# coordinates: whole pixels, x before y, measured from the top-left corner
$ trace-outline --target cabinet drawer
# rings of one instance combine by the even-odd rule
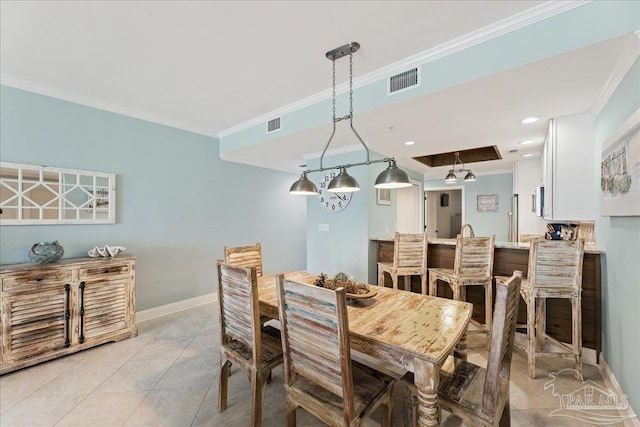
[[[108,265],[100,266],[95,266],[87,268],[81,268],[79,271],[79,279],[82,280],[99,278],[105,276],[112,276],[122,274],[128,274],[130,270],[128,262],[123,264]]]
[[[2,290],[6,292],[11,291],[18,292],[35,290],[71,282],[72,276],[72,271],[63,269],[51,271],[51,270],[42,269],[41,271],[37,270],[32,270],[22,273],[16,273],[2,279]]]

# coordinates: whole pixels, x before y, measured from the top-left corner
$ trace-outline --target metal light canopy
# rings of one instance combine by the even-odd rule
[[[406,172],[398,168],[394,158],[387,158],[376,160],[370,160],[368,147],[353,126],[353,55],[360,47],[359,43],[351,42],[326,53],[327,59],[331,60],[333,65],[333,84],[332,99],[333,105],[332,132],[321,155],[319,168],[306,170],[302,173],[301,178],[290,187],[290,194],[300,194],[305,195],[318,194],[317,188],[307,177],[308,173],[334,169],[338,169],[340,173],[330,181],[327,191],[332,192],[351,192],[360,190],[359,185],[355,179],[347,173],[346,169],[353,166],[368,165],[374,163],[388,162],[389,166],[377,177],[374,187],[379,188],[385,188],[389,189],[407,187],[412,185]],[[336,122],[349,119],[350,129],[364,148],[366,153],[366,161],[353,164],[338,165],[330,167],[323,167],[323,160],[326,152],[335,134],[336,128]],[[350,60],[349,79],[349,114],[343,117],[336,117],[336,73],[335,60],[348,55]]]
[[[470,169],[465,169],[464,166],[459,157],[459,152],[456,152],[454,162],[452,167],[449,171],[445,178],[445,183],[452,184],[457,182],[457,177],[454,172],[467,172],[464,178],[464,182],[473,182],[477,180],[475,176]],[[461,165],[461,168],[456,168],[457,163]]]

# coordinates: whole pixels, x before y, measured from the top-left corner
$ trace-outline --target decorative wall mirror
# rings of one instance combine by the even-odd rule
[[[111,174],[4,162],[0,162],[0,225],[70,224],[94,224],[115,223],[116,213],[115,201],[116,197],[115,174]]]

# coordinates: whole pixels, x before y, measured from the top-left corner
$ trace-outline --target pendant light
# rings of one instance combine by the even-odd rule
[[[452,167],[449,171],[445,178],[445,183],[452,184],[457,182],[457,176],[454,174],[457,172],[467,172],[464,178],[464,182],[473,182],[477,180],[475,176],[470,169],[465,169],[464,166],[459,157],[459,152],[455,152],[455,157],[454,162]],[[457,164],[461,164],[459,168],[455,168]]]
[[[356,179],[347,173],[347,168],[356,166],[367,165],[375,163],[388,162],[389,166],[377,177],[374,187],[379,188],[397,188],[408,187],[412,185],[407,173],[398,168],[394,158],[387,158],[376,160],[370,160],[369,149],[353,126],[353,55],[360,47],[359,43],[351,42],[326,53],[326,58],[332,61],[333,69],[332,101],[333,107],[332,125],[333,129],[328,141],[325,146],[320,158],[320,167],[316,169],[306,170],[302,172],[301,178],[290,187],[290,194],[312,195],[318,193],[316,186],[306,177],[308,173],[334,169],[340,171],[329,183],[327,191],[332,192],[351,192],[358,191],[360,187]],[[350,128],[357,139],[364,148],[366,153],[366,161],[353,164],[338,165],[330,167],[323,167],[323,160],[326,152],[335,134],[337,122],[349,119]],[[343,117],[336,117],[336,71],[335,60],[348,55],[350,60],[349,71],[349,114]]]

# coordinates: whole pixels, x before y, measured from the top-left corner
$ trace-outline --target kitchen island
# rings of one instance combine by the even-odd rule
[[[604,252],[601,248],[585,246],[583,269],[582,304],[582,332],[583,347],[595,350],[598,358],[601,351],[601,257]],[[510,276],[514,270],[521,270],[526,277],[528,273],[529,243],[496,242],[493,270],[494,275]],[[547,305],[547,334],[563,342],[571,342],[571,307],[568,300],[558,299],[549,299]],[[429,239],[427,262],[428,268],[453,268],[455,253],[455,239]],[[467,289],[467,301],[473,303],[473,319],[479,322],[484,322],[484,296],[482,288],[472,286]],[[392,262],[394,241],[393,237],[377,237],[369,239],[376,244],[376,261]],[[438,296],[452,298],[452,293],[449,287],[443,284],[438,287]],[[526,323],[526,305],[520,302],[518,323]],[[420,292],[419,276],[412,278],[411,288],[415,292]],[[387,275],[385,281],[390,287],[391,279]],[[399,278],[399,289],[403,288],[402,278]]]

